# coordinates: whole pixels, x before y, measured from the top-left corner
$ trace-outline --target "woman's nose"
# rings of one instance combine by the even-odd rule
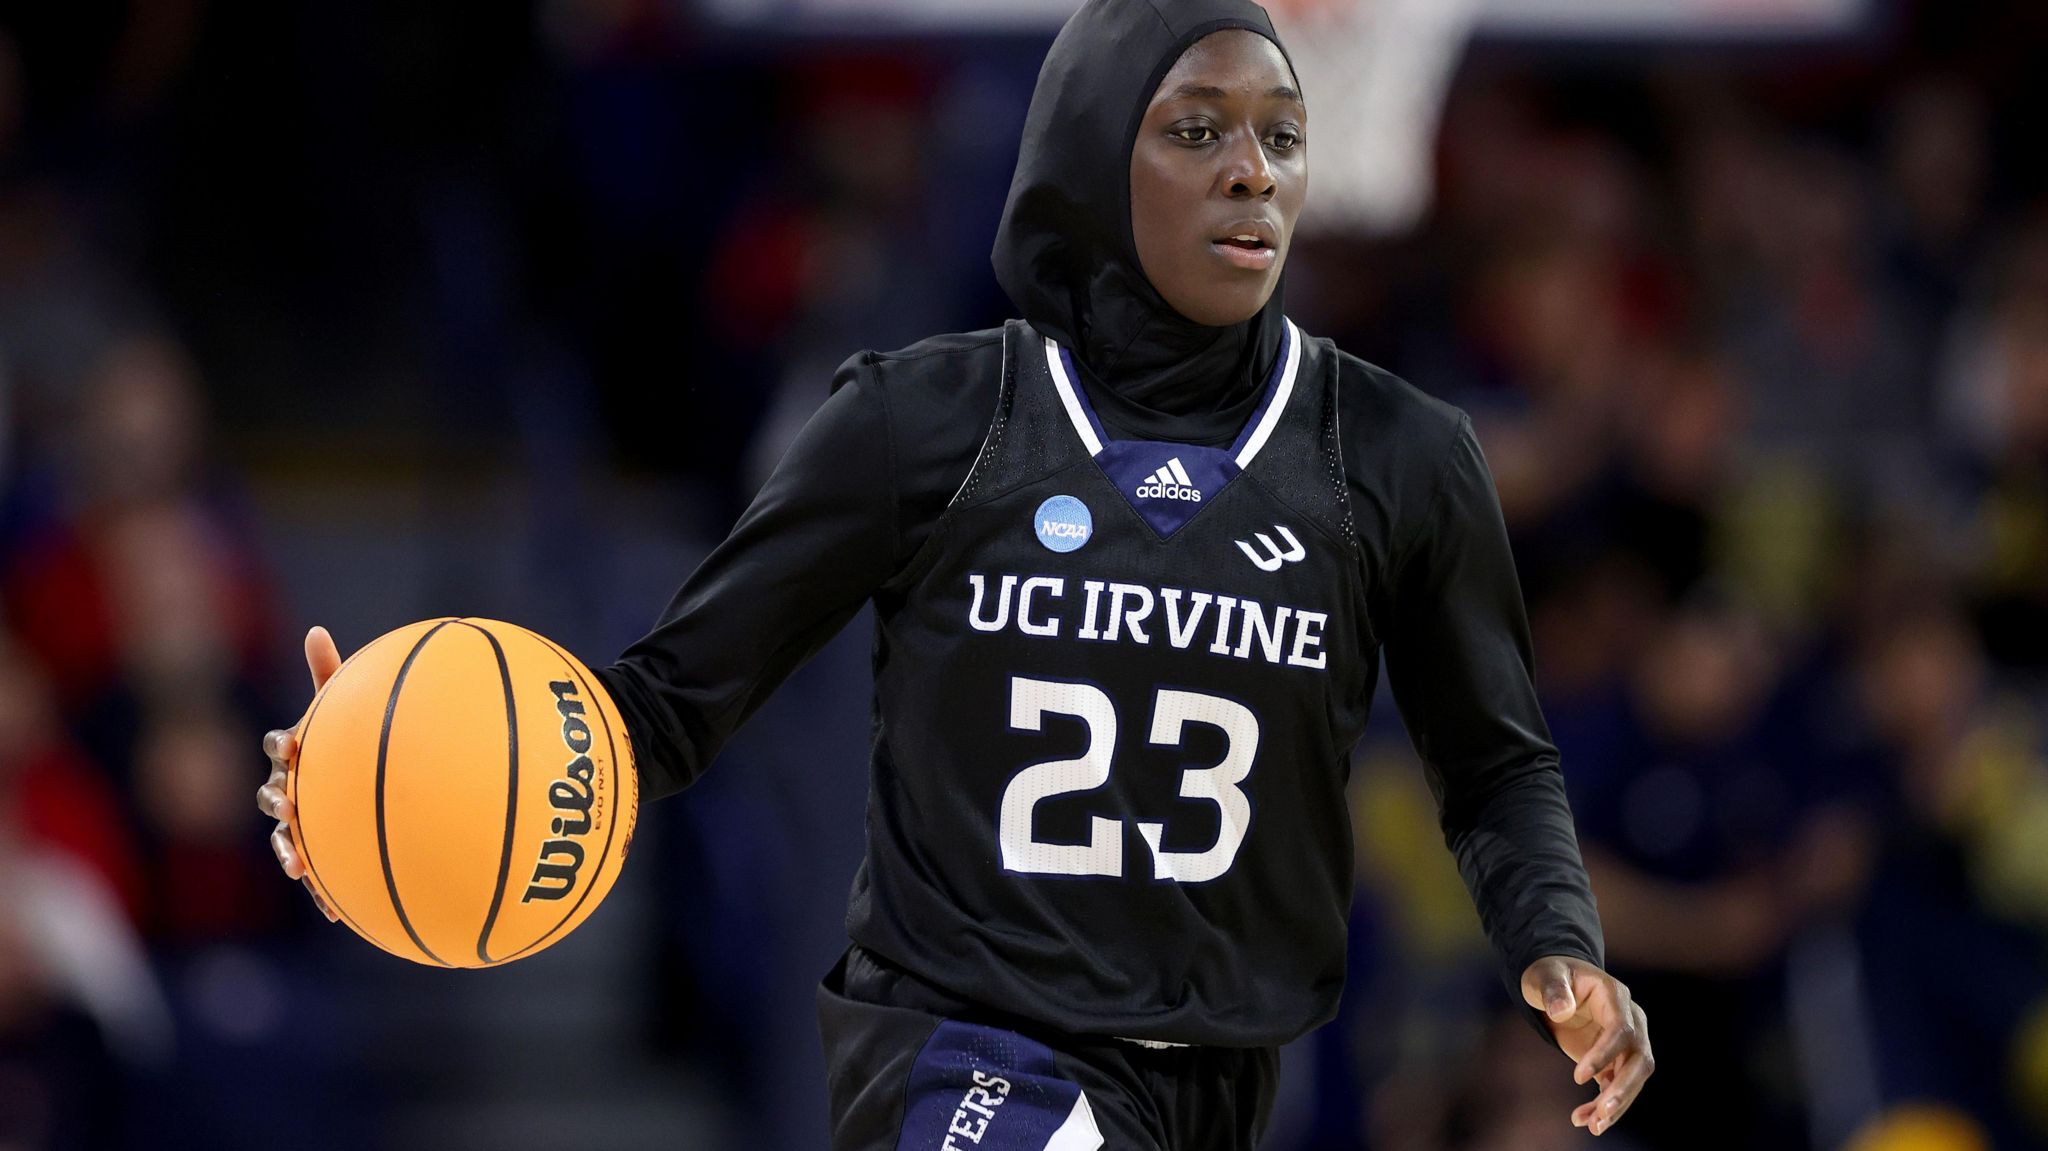
[[[1275,178],[1263,145],[1254,133],[1246,132],[1228,151],[1223,172],[1227,196],[1234,199],[1245,198],[1270,199],[1277,190]]]

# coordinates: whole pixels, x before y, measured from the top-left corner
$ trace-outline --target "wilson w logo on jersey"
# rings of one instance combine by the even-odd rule
[[[1275,529],[1286,540],[1288,547],[1283,551],[1270,536],[1262,532],[1253,533],[1261,548],[1255,549],[1250,542],[1242,540],[1235,541],[1244,554],[1261,570],[1270,572],[1278,570],[1285,563],[1298,562],[1305,558],[1306,550],[1288,527],[1276,524]]]
[[[1135,489],[1135,494],[1142,498],[1159,498],[1197,502],[1201,502],[1203,496],[1178,457],[1173,457]]]

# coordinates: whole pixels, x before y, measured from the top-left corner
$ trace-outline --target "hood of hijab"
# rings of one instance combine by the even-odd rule
[[[1238,27],[1280,43],[1264,10],[1249,0],[1089,0],[1059,33],[1042,67],[1024,127],[1019,158],[991,257],[998,280],[1028,322],[1066,346],[1097,383],[1136,405],[1166,413],[1212,412],[1235,405],[1260,387],[1279,350],[1283,325],[1280,286],[1260,312],[1245,322],[1221,328],[1198,324],[1175,312],[1152,286],[1138,262],[1130,219],[1130,159],[1140,122],[1158,85],[1188,47],[1211,33]]]

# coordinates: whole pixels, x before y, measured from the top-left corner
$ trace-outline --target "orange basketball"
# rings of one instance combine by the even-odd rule
[[[419,622],[384,634],[351,656],[316,696],[299,731],[299,755],[287,789],[295,809],[292,838],[321,896],[352,930],[393,955],[430,965],[473,968],[501,964],[542,950],[575,929],[601,902],[616,880],[633,835],[638,806],[637,777],[621,717],[595,675],[557,644],[518,626],[493,620],[445,618]]]

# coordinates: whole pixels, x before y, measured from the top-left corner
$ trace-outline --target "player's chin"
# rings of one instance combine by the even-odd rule
[[[1270,299],[1278,278],[1277,269],[1257,273],[1236,269],[1224,274],[1206,278],[1198,292],[1190,294],[1190,298],[1174,302],[1178,310],[1189,319],[1204,325],[1221,327],[1239,324],[1257,315]]]

